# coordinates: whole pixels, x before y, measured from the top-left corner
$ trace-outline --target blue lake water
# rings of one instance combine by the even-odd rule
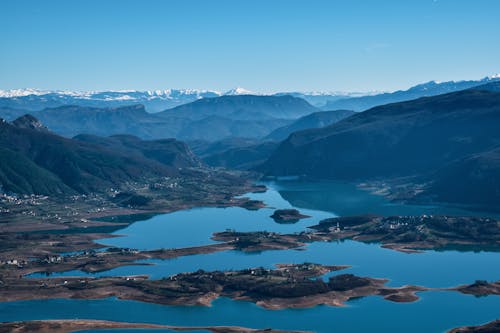
[[[347,307],[338,308],[323,306],[307,309],[271,311],[262,309],[250,303],[223,299],[216,300],[212,307],[173,307],[112,299],[98,300],[58,300],[0,303],[0,320],[75,318],[89,318],[127,321],[161,323],[172,325],[234,325],[308,330],[320,332],[443,332],[454,326],[478,324],[500,317],[500,296],[491,296],[479,298],[452,292],[428,292],[420,294],[422,300],[410,304],[392,303],[377,297],[369,297],[350,302]],[[253,199],[262,200],[272,208],[250,211],[240,208],[200,208],[159,215],[139,221],[114,233],[123,237],[100,240],[105,245],[148,249],[181,247],[209,244],[211,233],[229,228],[241,231],[264,230],[286,233],[301,231],[325,218],[340,215],[374,213],[386,215],[421,214],[477,214],[451,207],[395,204],[345,183],[276,182],[267,184],[272,188],[266,193],[248,194]],[[247,254],[235,251],[190,256],[169,260],[151,260],[152,266],[136,266],[122,267],[97,274],[101,276],[114,275],[148,274],[154,279],[182,272],[198,270],[235,269],[262,266],[271,267],[277,263],[300,263],[305,261],[334,265],[352,265],[349,269],[334,274],[346,272],[360,275],[390,279],[389,285],[417,284],[432,287],[449,287],[473,282],[477,279],[496,280],[500,278],[500,253],[484,251],[428,251],[418,254],[408,254],[382,248],[376,244],[366,244],[353,241],[309,243],[303,251],[291,250]],[[311,217],[294,224],[277,224],[269,217],[275,209],[295,207]],[[82,271],[70,271],[58,275],[83,275]],[[113,330],[127,332],[131,330]]]

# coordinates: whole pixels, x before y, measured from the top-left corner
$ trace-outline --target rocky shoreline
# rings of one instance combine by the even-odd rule
[[[452,329],[447,333],[495,333],[500,332],[500,320],[498,319],[483,325],[475,326],[466,326]]]

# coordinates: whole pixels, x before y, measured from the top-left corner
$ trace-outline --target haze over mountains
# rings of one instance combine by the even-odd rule
[[[241,88],[235,89],[224,94],[212,91],[183,90],[102,92],[52,92],[33,90],[0,91],[0,113],[0,117],[11,121],[29,112],[39,119],[51,130],[63,136],[70,137],[80,134],[90,134],[104,136],[119,134],[130,134],[144,139],[175,138],[188,141],[199,140],[214,141],[237,137],[268,140],[282,140],[294,130],[327,125],[328,122],[304,120],[304,124],[284,129],[300,117],[321,111],[318,107],[310,104],[305,99],[314,100],[317,104],[326,103],[329,111],[349,106],[348,110],[358,110],[369,106],[458,90],[481,84],[500,80],[497,75],[474,81],[455,81],[440,83],[432,82],[416,86],[405,91],[358,97],[348,97],[344,94],[312,93],[280,93],[273,95],[248,95],[248,91]],[[158,111],[160,107],[182,104],[153,114],[149,111]],[[270,133],[282,127],[281,133]]]
[[[59,193],[91,191],[100,184],[108,186],[121,180],[136,179],[143,164],[146,173],[153,175],[171,174],[179,167],[199,166],[202,162],[209,166],[242,169],[255,169],[269,175],[305,175],[313,178],[358,181],[388,181],[398,185],[404,182],[416,189],[414,199],[444,201],[474,205],[494,206],[500,204],[500,77],[495,76],[480,80],[424,84],[394,93],[344,99],[329,103],[376,103],[395,99],[419,97],[423,94],[434,95],[396,103],[380,105],[363,112],[344,110],[322,111],[301,98],[288,95],[249,95],[241,89],[224,96],[203,98],[159,112],[149,113],[143,105],[125,105],[121,107],[68,105],[36,111],[12,108],[21,99],[33,110],[44,94],[0,99],[9,106],[0,107],[0,116],[13,123],[3,122],[1,147],[3,160],[1,175],[3,188],[22,193]],[[194,156],[186,145],[176,140],[187,141],[198,157]]]
[[[202,99],[168,110],[152,114],[147,112],[143,105],[136,105],[113,108],[102,108],[75,106],[71,105],[45,109],[40,111],[29,111],[7,108],[0,108],[0,117],[10,121],[28,112],[43,122],[49,129],[63,136],[70,137],[80,134],[91,134],[105,136],[117,134],[130,134],[146,139],[175,138],[186,140],[199,140],[214,141],[231,137],[262,138],[275,129],[291,123],[298,117],[312,113],[319,110],[302,99],[290,96],[270,96],[236,95]]]
[[[262,95],[279,96],[288,95],[304,99],[312,105],[324,110],[347,109],[357,111],[365,110],[373,106],[450,92],[466,89],[494,81],[500,80],[500,75],[496,74],[479,80],[470,80],[439,82],[433,81],[417,85],[406,90],[401,90],[391,93],[363,92],[280,92],[269,94],[262,94],[241,88],[234,88],[224,93],[213,90],[181,89],[172,89],[147,91],[133,90],[109,91],[75,91],[24,89],[0,90],[0,107],[4,107],[34,111],[66,105],[74,105],[94,107],[116,107],[135,104],[143,104],[148,112],[152,113],[161,111],[204,98],[239,95]]]
[[[148,91],[131,90],[115,91],[92,91],[88,92],[74,91],[57,91],[29,89],[0,90],[0,107],[7,107],[35,111],[67,105],[75,105],[93,107],[117,107],[135,104],[143,104],[147,111],[152,113],[158,112],[201,99],[225,96],[247,95],[251,94],[256,95],[282,96],[287,95],[301,98],[318,107],[325,105],[327,101],[354,96],[367,95],[364,93],[328,92],[302,92],[267,94],[261,94],[252,92],[243,88],[234,88],[224,93],[212,90],[180,89],[172,89]]]
[[[406,90],[400,90],[390,93],[384,93],[367,96],[363,96],[334,100],[328,101],[323,108],[330,109],[347,109],[357,111],[361,111],[366,110],[375,106],[415,99],[420,97],[433,96],[471,88],[492,82],[496,82],[500,81],[500,74],[496,74],[479,80],[472,80],[454,81],[440,82],[432,81],[414,86]]]

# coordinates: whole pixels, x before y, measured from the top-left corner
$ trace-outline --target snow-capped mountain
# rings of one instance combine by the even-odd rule
[[[500,73],[477,80],[471,80],[440,82],[432,81],[414,86],[404,91],[398,91],[390,93],[377,91],[367,92],[295,92],[261,93],[255,92],[239,87],[230,90],[224,93],[212,90],[182,89],[173,89],[142,91],[137,90],[99,91],[80,91],[25,89],[0,90],[0,107],[16,108],[34,111],[50,107],[56,107],[66,105],[74,105],[98,107],[114,107],[135,104],[143,104],[149,112],[158,112],[200,99],[228,95],[290,95],[304,99],[314,106],[325,109],[334,109],[345,108],[355,110],[362,110],[372,106],[394,101],[406,100],[423,96],[430,96],[469,88],[494,81],[500,81]]]
[[[73,105],[103,107],[112,107],[135,104],[143,104],[147,108],[149,112],[157,112],[183,104],[191,102],[198,99],[210,97],[218,97],[224,94],[216,91],[187,89],[174,89],[147,91],[128,90],[112,91],[52,91],[33,89],[0,90],[0,106],[25,109],[28,110],[38,110],[49,107],[56,107],[64,105]]]
[[[413,86],[406,90],[400,90],[389,93],[384,93],[375,95],[345,98],[330,101],[325,105],[324,109],[334,110],[339,109],[345,109],[357,111],[362,111],[379,105],[392,103],[406,101],[422,97],[428,97],[468,89],[493,82],[500,82],[500,74],[485,77],[479,80],[467,80],[442,82],[436,81],[431,81]]]
[[[257,93],[255,93],[249,90],[239,87],[237,87],[226,92],[224,95],[260,95]]]
[[[138,95],[143,95],[148,98],[157,98],[155,97],[170,99],[180,96],[187,95],[191,96],[194,95],[201,97],[206,94],[213,94],[218,96],[222,95],[220,92],[207,90],[185,89],[172,89],[147,91],[129,90],[90,91],[80,91],[58,90],[43,90],[31,88],[22,89],[0,90],[0,98],[23,97],[23,96],[36,95],[58,94],[89,99],[96,98],[106,98],[116,96],[128,96],[128,99]]]
[[[30,110],[38,110],[49,107],[56,107],[64,105],[73,105],[103,107],[113,107],[134,104],[143,104],[149,112],[158,112],[203,98],[243,95],[290,95],[304,99],[315,106],[320,107],[331,101],[343,98],[371,95],[376,92],[363,93],[333,92],[290,92],[264,93],[254,92],[240,87],[223,92],[211,90],[181,89],[172,89],[141,91],[137,90],[97,91],[40,90],[31,88],[25,89],[0,90],[0,106]]]

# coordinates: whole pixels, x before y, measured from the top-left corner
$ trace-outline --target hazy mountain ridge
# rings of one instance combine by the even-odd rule
[[[350,116],[356,113],[354,111],[346,110],[335,110],[333,111],[328,111],[316,112],[305,116],[298,119],[292,123],[279,128],[275,130],[265,137],[264,140],[268,140],[281,141],[287,138],[291,133],[307,129],[324,127],[332,124]]]
[[[179,105],[191,102],[201,98],[222,96],[222,93],[215,91],[187,89],[175,89],[148,91],[124,90],[126,91],[99,91],[93,92],[65,91],[46,91],[34,89],[18,89],[16,90],[0,91],[0,107],[6,107],[24,109],[31,111],[35,111],[67,105],[76,105],[88,107],[116,107],[125,106],[133,104],[143,104],[147,108],[149,112],[158,112]]]
[[[26,111],[8,108],[0,108],[0,117],[12,120],[22,114],[29,113],[41,120],[49,129],[63,136],[70,137],[80,134],[90,134],[102,136],[121,134],[135,135],[143,139],[178,138],[185,140],[194,140],[199,139],[214,141],[228,137],[245,136],[252,138],[262,138],[275,129],[293,121],[292,117],[317,111],[317,109],[302,99],[288,96],[268,96],[236,95],[213,98],[209,98],[186,104],[181,107],[172,109],[157,113],[147,113],[143,105],[133,105],[114,108],[102,108],[75,106],[71,105],[45,109],[41,111]],[[283,117],[291,119],[279,119]]]
[[[166,117],[173,115],[182,115],[191,119],[198,120],[208,116],[213,116],[226,117],[239,120],[246,120],[250,119],[259,120],[263,118],[290,119],[295,119],[319,110],[303,99],[287,95],[279,96],[239,95],[234,96],[224,96],[216,98],[208,98],[202,99],[167,110],[158,114],[158,115]]]
[[[195,101],[202,98],[210,98],[224,96],[246,95],[277,96],[289,95],[301,98],[318,107],[324,105],[329,100],[335,100],[341,98],[369,95],[374,93],[324,92],[285,92],[262,94],[254,92],[238,87],[225,92],[210,90],[184,89],[172,89],[147,91],[133,90],[107,91],[63,91],[53,90],[27,89],[0,90],[0,107],[9,107],[34,111],[66,105],[76,105],[92,107],[118,107],[133,104],[143,104],[148,111],[153,113]]]
[[[411,100],[422,97],[428,97],[468,89],[492,82],[500,82],[500,75],[496,74],[479,80],[470,80],[454,81],[440,82],[432,81],[414,86],[406,90],[400,90],[393,92],[364,96],[344,98],[331,101],[326,103],[323,109],[347,109],[357,111],[363,111],[379,105],[381,105]]]

